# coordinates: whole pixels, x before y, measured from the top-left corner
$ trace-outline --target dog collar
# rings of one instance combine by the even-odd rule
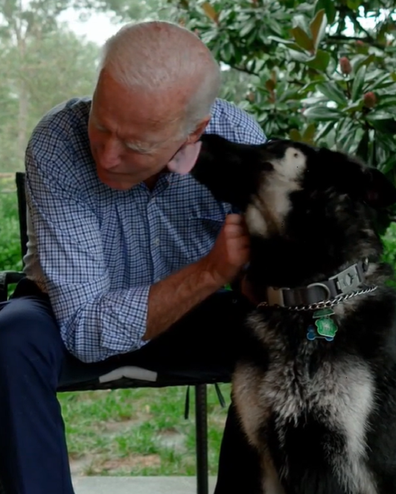
[[[313,283],[305,287],[290,288],[284,287],[280,288],[268,287],[266,290],[266,300],[260,303],[259,306],[272,306],[287,307],[310,306],[316,304],[323,303],[331,299],[337,299],[341,296],[350,294],[357,291],[359,286],[365,282],[365,273],[368,268],[368,258],[363,261],[354,264],[337,274],[324,281]]]

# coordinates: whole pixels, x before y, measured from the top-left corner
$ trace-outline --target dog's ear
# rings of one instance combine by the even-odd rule
[[[365,184],[363,194],[363,200],[370,206],[374,208],[386,208],[396,203],[396,188],[378,169],[372,168],[364,168],[365,180]]]
[[[194,166],[191,171],[192,176],[198,181],[208,188],[216,199],[223,202],[228,202],[243,212],[246,208],[252,194],[256,192],[259,185],[260,174],[265,168],[263,164],[259,145],[237,144],[215,134],[204,134],[201,138],[202,144],[199,155]]]
[[[396,188],[385,176],[382,172],[375,168],[369,167],[343,153],[331,151],[326,149],[321,149],[319,154],[322,164],[326,163],[327,172],[331,174],[330,182],[341,192],[346,193],[351,197],[364,202],[371,207],[376,209],[385,208],[396,203]]]

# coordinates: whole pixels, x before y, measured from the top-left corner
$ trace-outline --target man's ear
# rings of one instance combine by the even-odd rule
[[[257,190],[259,186],[260,175],[262,171],[260,145],[237,144],[215,134],[203,134],[201,138],[202,146],[197,161],[191,172],[192,176],[198,181],[208,188],[217,200],[229,203],[244,212],[252,196]]]
[[[189,144],[185,144],[175,155],[168,163],[167,168],[172,172],[178,173],[183,175],[190,173],[195,164],[199,154],[201,148],[202,142],[196,142]]]
[[[211,118],[210,114],[203,119],[199,123],[196,127],[194,131],[189,134],[187,142],[190,144],[191,143],[195,143],[201,138]]]
[[[208,114],[197,126],[193,132],[189,134],[186,142],[170,161],[167,166],[170,171],[181,174],[185,174],[189,173],[195,164],[202,144],[199,140],[208,124],[211,118]]]

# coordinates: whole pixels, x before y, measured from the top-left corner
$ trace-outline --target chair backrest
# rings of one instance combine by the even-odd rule
[[[27,210],[25,190],[25,172],[16,172],[16,185],[17,191],[18,209],[19,221],[20,239],[22,258],[24,257],[27,251],[27,243],[28,239],[27,230]]]

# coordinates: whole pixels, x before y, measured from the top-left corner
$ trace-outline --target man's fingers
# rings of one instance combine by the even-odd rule
[[[242,215],[238,214],[228,214],[226,217],[225,222],[226,220],[226,224],[230,224],[238,225],[245,224],[245,221]]]
[[[244,236],[248,237],[248,233],[244,227],[243,226],[231,224],[232,225],[226,225],[225,228],[225,235],[229,238],[235,238]]]

